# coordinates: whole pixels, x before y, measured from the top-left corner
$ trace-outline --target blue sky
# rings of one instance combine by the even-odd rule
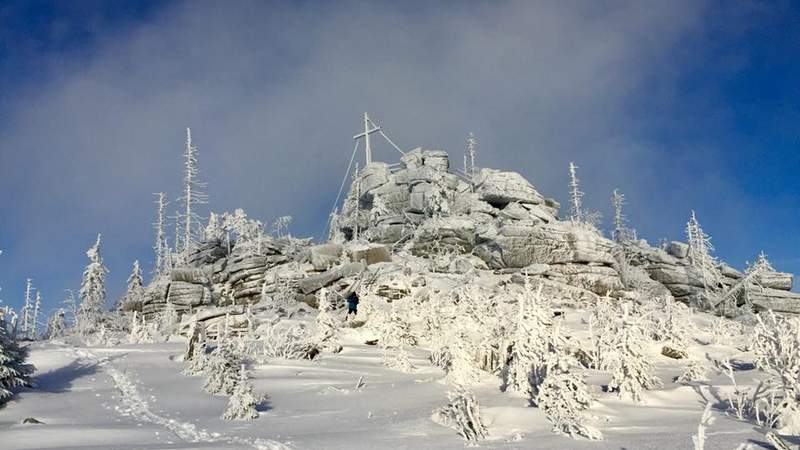
[[[609,195],[617,187],[627,194],[630,223],[648,240],[681,239],[689,211],[694,208],[722,258],[740,269],[763,248],[778,269],[800,273],[798,169],[800,10],[795,2],[656,1],[411,3],[381,2],[187,2],[13,1],[0,2],[0,250],[0,299],[18,306],[27,276],[34,279],[49,309],[57,305],[65,288],[78,288],[88,249],[98,231],[104,235],[103,252],[108,267],[110,300],[121,294],[134,258],[151,267],[153,192],[164,191],[174,200],[180,187],[180,160],[184,126],[192,126],[213,211],[230,211],[239,207],[267,222],[287,213],[295,217],[294,235],[319,235],[346,166],[361,113],[367,109],[403,147],[423,146],[448,150],[459,161],[468,131],[478,135],[480,165],[520,171],[545,195],[565,200],[568,161],[578,164],[588,205],[610,217]],[[378,146],[375,158],[395,160],[393,149]]]

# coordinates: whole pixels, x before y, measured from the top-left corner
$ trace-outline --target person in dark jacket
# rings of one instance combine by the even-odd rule
[[[357,294],[354,289],[347,297],[346,299],[348,306],[348,313],[347,315],[349,318],[350,314],[357,315],[357,310],[359,299]]]

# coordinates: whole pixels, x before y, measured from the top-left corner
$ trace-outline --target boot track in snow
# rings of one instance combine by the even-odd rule
[[[245,438],[233,436],[227,436],[216,433],[211,433],[198,427],[191,423],[178,421],[157,414],[150,409],[148,403],[141,395],[136,386],[127,375],[112,365],[107,358],[98,356],[86,349],[77,349],[73,351],[81,358],[93,361],[103,368],[110,377],[121,394],[121,406],[118,410],[131,416],[140,421],[154,424],[165,428],[170,431],[183,441],[191,443],[226,443],[240,446],[245,445],[258,450],[289,450],[292,448],[278,441],[256,438]]]

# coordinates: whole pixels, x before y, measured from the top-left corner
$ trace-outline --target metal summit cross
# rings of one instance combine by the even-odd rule
[[[369,118],[366,112],[364,114],[364,132],[354,136],[353,139],[357,141],[363,137],[365,140],[365,163],[369,165],[372,161],[372,150],[370,140],[370,135],[377,132],[381,134],[392,146],[402,154],[405,154],[383,131],[381,127],[376,124]]]

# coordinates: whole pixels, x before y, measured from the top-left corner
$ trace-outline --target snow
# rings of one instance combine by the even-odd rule
[[[184,342],[84,348],[53,342],[32,343],[30,360],[37,366],[37,390],[24,390],[0,412],[0,441],[4,450],[92,448],[149,449],[161,448],[348,449],[416,448],[449,449],[464,448],[464,441],[451,429],[431,421],[432,412],[448,404],[447,392],[453,389],[443,382],[444,372],[430,365],[427,350],[415,347],[406,349],[416,370],[409,375],[383,366],[383,349],[364,344],[361,330],[342,329],[343,352],[335,355],[326,354],[317,361],[275,360],[248,368],[257,395],[268,395],[268,402],[256,420],[243,422],[222,420],[228,397],[207,395],[202,388],[204,378],[182,376]],[[574,440],[551,433],[551,426],[539,409],[529,407],[524,396],[500,392],[498,378],[486,377],[472,389],[481,405],[481,417],[490,434],[480,445],[485,448],[548,448],[637,449],[690,448],[707,398],[715,405],[721,403],[721,392],[732,387],[725,376],[709,373],[712,385],[682,385],[671,382],[685,364],[654,356],[656,373],[664,382],[664,388],[643,392],[643,403],[620,399],[614,393],[594,392],[598,400],[588,412],[591,424],[602,430],[604,441]],[[706,429],[706,449],[730,449],[748,441],[765,442],[755,427],[723,415],[714,407],[715,422]],[[587,382],[594,387],[608,382],[609,375],[587,370]],[[736,348],[709,344],[706,349],[714,355],[736,355]],[[737,371],[737,379],[742,384],[758,376],[754,369]],[[20,424],[28,416],[45,423],[33,425]]]

